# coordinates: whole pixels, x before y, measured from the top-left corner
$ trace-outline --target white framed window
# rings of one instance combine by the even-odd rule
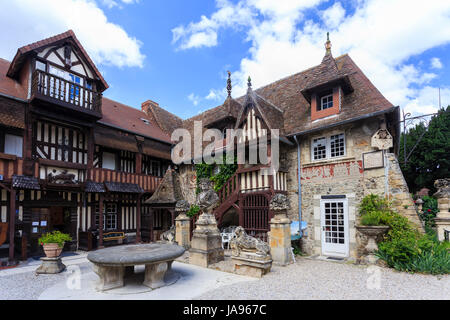
[[[333,94],[329,94],[329,95],[322,96],[320,99],[320,102],[319,111],[334,107],[333,106]]]
[[[14,155],[18,157],[22,157],[23,143],[23,137],[15,135],[9,134],[5,134],[5,138],[4,153]]]
[[[103,207],[103,230],[117,230],[117,204],[115,203],[105,203]],[[99,206],[95,206],[95,220],[96,226],[99,226]]]
[[[321,137],[323,138],[319,138],[313,139],[312,146],[312,158],[313,160],[317,160],[326,159],[327,156],[326,153],[327,140],[326,137]]]
[[[113,153],[107,152],[103,152],[102,155],[102,168],[113,170],[116,170],[116,155]]]
[[[345,133],[336,134],[324,137],[314,138],[311,143],[311,157],[312,161],[325,160],[323,159],[336,158],[341,157],[346,155]]]

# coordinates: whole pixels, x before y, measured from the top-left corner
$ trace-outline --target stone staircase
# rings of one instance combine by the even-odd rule
[[[408,187],[401,170],[397,159],[395,155],[391,153],[387,153],[388,165],[388,174],[389,198],[392,202],[394,209],[402,215],[406,217],[413,225],[417,227],[419,231],[423,233],[425,232],[423,224],[418,215],[414,202],[410,193]]]

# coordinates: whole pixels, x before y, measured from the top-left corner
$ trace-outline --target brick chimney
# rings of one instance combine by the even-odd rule
[[[150,115],[151,113],[151,109],[149,112],[149,108],[150,106],[159,107],[159,105],[158,103],[151,100],[147,100],[141,104],[141,110],[147,114]]]

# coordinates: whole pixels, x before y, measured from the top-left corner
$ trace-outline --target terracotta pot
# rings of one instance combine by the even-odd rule
[[[43,244],[43,248],[47,258],[54,258],[58,257],[61,253],[63,249],[63,247],[59,247],[57,243],[50,243],[46,244]]]

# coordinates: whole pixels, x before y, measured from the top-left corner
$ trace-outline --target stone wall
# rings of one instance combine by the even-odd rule
[[[188,201],[189,204],[194,204],[196,199],[196,174],[195,170],[194,165],[180,165],[177,174],[177,184],[179,182],[182,195],[182,199]]]
[[[385,168],[377,168],[363,171],[362,154],[377,150],[371,146],[371,137],[379,128],[379,122],[372,119],[313,134],[301,138],[302,194],[302,220],[307,222],[307,234],[302,241],[303,250],[309,254],[322,254],[320,201],[322,195],[346,195],[348,207],[349,233],[349,257],[358,258],[358,248],[365,244],[366,239],[357,234],[355,227],[358,223],[359,218],[358,211],[359,204],[363,197],[371,193],[383,196],[390,195],[390,199],[394,201],[396,209],[402,214],[406,216],[416,225],[420,225],[413,203],[394,154],[387,154],[388,164]],[[314,138],[333,135],[345,132],[346,146],[346,155],[338,159],[312,162],[310,143]],[[291,220],[299,220],[298,203],[297,148],[283,146],[280,151],[286,153],[286,165],[289,169],[287,181],[288,185],[288,195],[291,205],[288,215]]]

